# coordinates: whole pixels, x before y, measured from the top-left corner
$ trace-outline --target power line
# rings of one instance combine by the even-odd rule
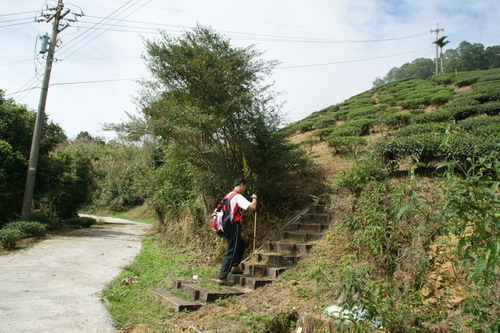
[[[26,87],[34,83],[37,79],[37,75],[35,75],[25,84],[18,90],[18,93],[24,92],[25,93],[17,98],[21,100],[25,98],[26,96],[30,94],[33,89],[32,88],[24,89]],[[129,0],[127,3],[121,6],[116,10],[107,16],[109,17],[114,14],[121,10],[123,7],[130,3],[134,1],[135,0]],[[87,32],[84,32],[76,37],[69,42],[71,42],[77,39],[85,34]],[[77,49],[77,50],[70,54],[71,55],[78,51],[81,47]],[[100,36],[99,34],[98,36],[91,40],[91,41]],[[76,45],[82,41],[78,41]],[[137,0],[136,3],[140,1],[141,0]],[[87,43],[86,44],[82,46],[82,47],[86,45]]]
[[[391,38],[379,39],[354,40],[350,39],[331,39],[309,38],[290,36],[285,36],[264,34],[241,32],[235,31],[219,30],[219,32],[233,34],[228,36],[234,39],[262,41],[279,42],[302,43],[334,44],[351,43],[372,43],[393,41],[416,38],[419,37],[426,36],[426,33]],[[158,29],[149,27],[116,24],[118,23],[112,25],[114,27],[118,27],[158,31],[156,30]],[[136,33],[148,33],[148,31],[104,28],[94,28],[98,30],[103,29],[107,31],[127,32]],[[161,26],[176,27],[189,29],[189,27],[178,26],[155,23],[140,21],[129,21],[138,23]],[[78,23],[92,24],[92,22],[85,21],[81,21]],[[103,26],[110,25],[109,23],[104,23]],[[181,31],[174,31],[174,33],[181,33]]]
[[[429,49],[429,47],[419,49],[405,52],[394,54],[382,56],[368,58],[351,60],[334,62],[322,63],[316,64],[300,65],[294,66],[276,67],[276,69],[285,69],[298,68],[313,67],[331,65],[338,64],[342,64],[355,62],[359,62],[385,58],[406,54],[413,53]]]
[[[29,20],[33,20],[34,22],[34,17],[25,17],[27,18],[22,18],[7,20],[1,20],[0,23],[13,22],[18,21]]]
[[[52,85],[50,86],[67,85],[81,84],[96,83],[112,82],[123,81],[127,81],[140,80],[140,78],[125,78],[123,79],[112,79],[84,81],[64,82],[50,84]]]
[[[9,27],[23,25],[29,24],[36,23],[35,21],[31,22],[19,23],[14,24],[4,25],[0,25],[0,28]]]
[[[18,61],[5,64],[0,64],[0,67],[7,66],[8,66],[21,63],[30,61],[33,59],[26,59],[24,60],[20,60]]]
[[[126,81],[130,81],[139,80],[142,78],[125,78],[121,79],[107,79],[99,80],[81,81],[65,82],[51,83],[50,86],[54,86],[71,85],[79,84],[100,83],[111,82]],[[39,88],[38,86],[34,86],[36,87],[32,87],[14,92],[4,94],[4,96],[9,96],[17,94],[22,92],[29,91]]]
[[[8,93],[4,94],[4,96],[8,96],[17,94],[23,92],[27,91],[31,91],[31,90],[39,88],[40,87],[31,87],[29,88],[17,91],[12,93]]]
[[[11,16],[25,14],[32,13],[36,13],[39,11],[26,11],[24,12],[13,13],[5,14],[0,14],[0,17],[5,16]]]
[[[129,0],[128,2],[119,8],[109,15],[108,14],[108,19],[112,15],[119,11],[123,11],[124,12],[131,8],[132,6],[141,1],[142,0],[138,0],[134,3],[130,5],[129,4],[135,0]],[[68,57],[75,53],[83,47],[102,35],[106,30],[96,36],[81,46],[76,50],[66,57]],[[60,49],[63,49],[64,46],[66,46],[78,38],[85,33],[90,31],[90,29],[87,30],[87,31],[76,37],[69,42],[62,46]],[[146,4],[150,2],[152,0],[148,0],[148,1],[138,8],[126,16],[124,17],[128,17],[144,6]],[[94,25],[93,27],[95,27],[99,25],[100,25],[104,24],[102,23],[106,18],[102,20]],[[84,41],[82,40],[70,47],[70,48],[74,47],[80,43]],[[95,33],[95,31],[92,31],[86,38]],[[128,6],[128,8],[122,9],[126,6]],[[123,13],[120,13],[116,15],[119,15]],[[66,49],[67,52],[69,49]]]

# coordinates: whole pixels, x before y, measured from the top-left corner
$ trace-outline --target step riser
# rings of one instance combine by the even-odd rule
[[[302,233],[286,232],[282,232],[280,236],[282,240],[289,240],[303,242],[307,242],[316,240],[320,238],[321,234]]]
[[[299,223],[297,224],[293,224],[289,226],[289,231],[299,231],[303,232],[320,233],[327,229],[329,225],[325,224],[311,224]]]
[[[198,302],[187,302],[175,296],[169,294],[165,291],[160,289],[152,289],[148,291],[152,297],[160,301],[164,304],[168,306],[173,307],[176,312],[187,311],[193,311],[198,309],[204,305]]]
[[[329,223],[330,221],[330,216],[325,214],[309,214],[302,216],[299,220],[300,222],[305,223]]]
[[[325,214],[327,210],[326,211],[326,206],[322,205],[313,205],[308,212],[310,214]]]
[[[278,267],[264,266],[260,264],[244,263],[241,264],[243,270],[244,270],[246,275],[252,275],[258,277],[265,277],[273,279],[276,278],[283,273],[286,269],[286,267]]]
[[[273,282],[273,280],[269,279],[261,279],[250,276],[242,275],[234,275],[232,274],[228,276],[228,280],[233,283],[237,285],[245,288],[254,290],[260,287],[264,286]]]
[[[265,251],[270,252],[279,252],[293,254],[303,254],[308,253],[312,245],[308,244],[283,243],[271,242],[267,242],[264,246]]]
[[[257,262],[261,263],[264,262],[268,264],[268,265],[289,266],[294,265],[298,260],[298,258],[294,256],[286,255],[275,255],[261,254],[257,254],[256,257]]]
[[[204,303],[208,303],[213,302],[219,299],[223,299],[232,296],[238,296],[244,294],[243,292],[228,292],[224,290],[218,291],[213,291],[199,286],[194,284],[178,280],[173,282],[173,288],[179,289],[188,294],[196,301]]]

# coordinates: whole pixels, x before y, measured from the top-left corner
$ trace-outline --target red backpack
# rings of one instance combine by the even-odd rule
[[[229,230],[229,226],[227,226],[231,224],[230,200],[239,193],[235,191],[233,191],[228,194],[219,202],[214,211],[210,216],[209,221],[209,225],[212,230],[222,237],[226,237]],[[237,212],[238,210],[238,205],[236,204],[234,211]]]

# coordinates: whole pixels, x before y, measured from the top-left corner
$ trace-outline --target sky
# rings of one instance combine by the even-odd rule
[[[314,112],[347,99],[371,88],[376,77],[383,77],[392,68],[422,57],[433,59],[435,55],[435,28],[443,29],[438,36],[448,36],[449,44],[444,48],[457,48],[460,42],[481,43],[486,47],[500,44],[500,0],[418,0],[251,0],[64,0],[65,8],[84,14],[60,33],[53,66],[45,111],[50,120],[60,125],[70,139],[83,131],[107,140],[115,138],[114,132],[103,131],[104,124],[125,122],[129,114],[136,115],[140,113],[135,102],[141,87],[137,80],[152,78],[140,56],[145,52],[144,41],[160,39],[159,30],[163,30],[175,37],[197,25],[210,27],[230,40],[235,47],[247,47],[251,45],[263,52],[262,59],[280,61],[266,82],[272,84],[272,90],[279,93],[276,103],[283,103],[282,111],[288,122],[300,120]],[[0,87],[7,97],[36,111],[38,107],[45,63],[44,55],[39,53],[41,46],[40,36],[51,33],[51,23],[35,22],[46,8],[57,4],[55,0],[0,0]]]

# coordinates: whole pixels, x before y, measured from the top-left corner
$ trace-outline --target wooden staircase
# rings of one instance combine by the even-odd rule
[[[296,263],[304,254],[308,253],[316,241],[322,237],[322,232],[329,227],[330,217],[326,210],[325,198],[302,212],[289,222],[279,234],[279,239],[265,242],[263,246],[242,262],[240,266],[244,274],[229,274],[227,279],[234,286],[222,286],[213,290],[205,288],[191,281],[176,280],[173,284],[173,289],[178,289],[189,295],[193,301],[186,301],[169,294],[166,290],[156,289],[149,290],[151,295],[165,304],[173,307],[177,311],[188,311],[195,310],[207,303],[228,297],[241,295],[271,283],[288,268]]]

